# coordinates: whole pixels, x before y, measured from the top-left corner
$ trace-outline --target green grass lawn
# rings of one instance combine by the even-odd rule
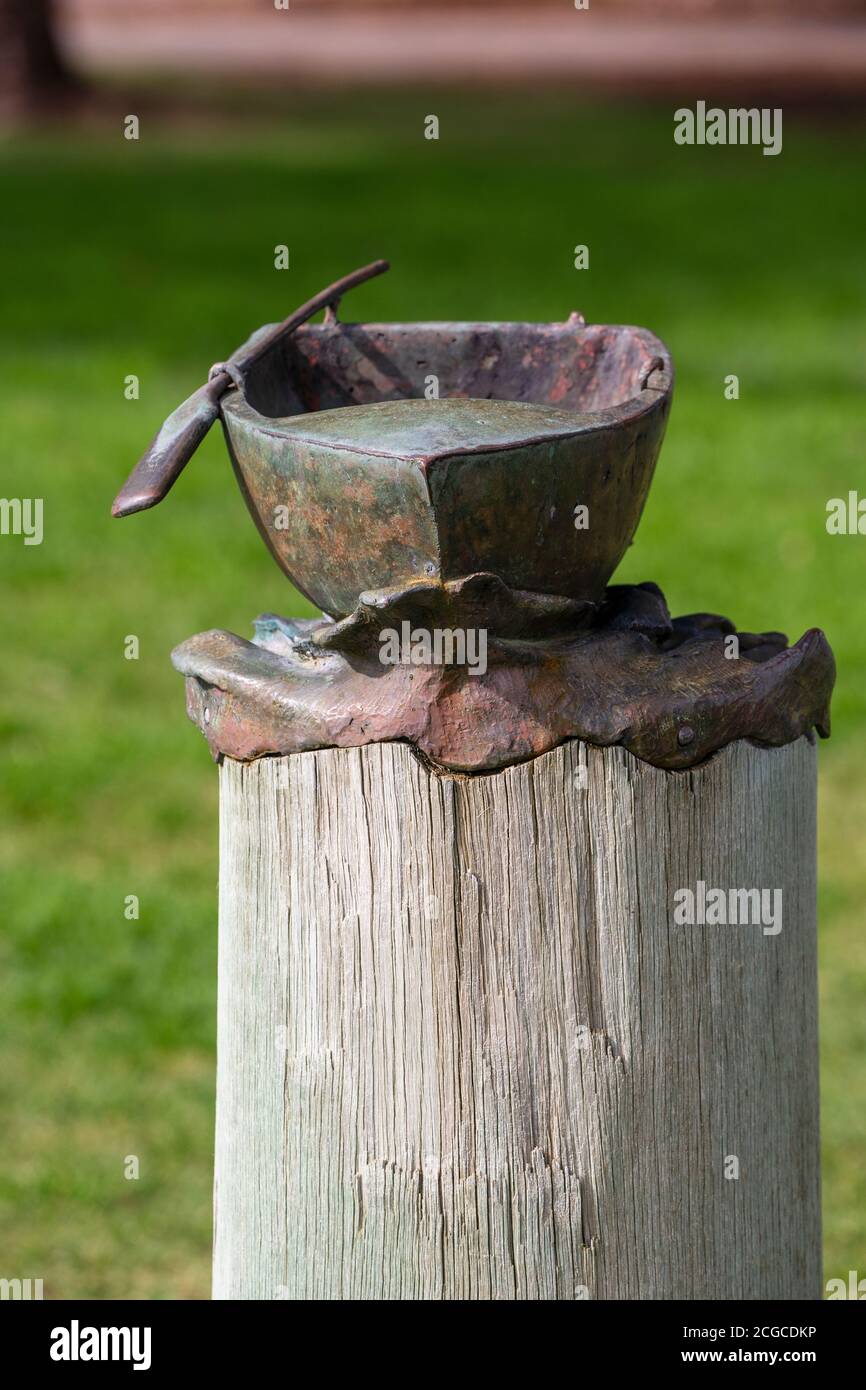
[[[215,430],[163,508],[122,522],[109,520],[110,500],[163,417],[258,324],[278,318],[336,276],[381,254],[394,270],[344,301],[344,317],[561,319],[577,307],[591,320],[648,325],[670,345],[679,373],[671,424],[644,519],[618,578],[660,582],[674,611],[720,610],[748,629],[825,627],[839,660],[833,739],[821,747],[820,932],[826,1276],[866,1270],[866,942],[864,936],[866,785],[866,537],[828,537],[825,502],[865,484],[863,395],[866,375],[866,264],[862,243],[866,127],[786,121],[783,155],[765,159],[758,149],[686,149],[673,145],[671,108],[583,105],[567,94],[419,92],[263,99],[258,117],[231,119],[232,93],[218,126],[171,131],[145,116],[138,144],[120,137],[125,104],[101,126],[40,133],[0,146],[3,282],[0,402],[4,495],[45,498],[44,544],[0,536],[4,668],[0,696],[3,915],[0,948],[1,1275],[44,1278],[46,1297],[208,1297],[209,1285],[215,999],[217,779],[202,738],[184,719],[182,680],[169,668],[168,651],[189,634],[217,625],[247,634],[258,611],[309,612],[278,572],[249,521]],[[440,115],[440,141],[422,139],[424,115]],[[574,244],[590,245],[590,270],[573,269]],[[291,269],[274,270],[273,247],[290,246]],[[124,400],[124,377],[140,376],[140,401]],[[739,375],[740,400],[724,399],[724,377]],[[139,636],[140,660],[124,660],[126,635]],[[127,895],[140,897],[139,920],[123,916]],[[139,1181],[124,1178],[126,1156],[139,1157]]]

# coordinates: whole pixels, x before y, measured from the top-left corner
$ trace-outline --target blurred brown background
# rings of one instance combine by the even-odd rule
[[[798,102],[860,102],[866,92],[866,0],[709,0],[594,0],[577,17],[571,0],[538,0],[521,6],[492,0],[291,0],[291,21],[279,29],[273,25],[274,0],[0,0],[0,114],[10,115],[81,99],[87,90],[80,79],[88,74],[172,72],[244,75],[303,83],[501,80],[570,80],[592,88],[614,87],[640,95],[691,89],[711,82],[715,96],[742,92]]]

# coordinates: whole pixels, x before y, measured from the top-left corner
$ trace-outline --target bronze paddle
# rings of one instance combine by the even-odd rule
[[[380,259],[343,277],[314,296],[283,321],[239,349],[225,362],[216,364],[211,370],[208,381],[181,404],[166,420],[118,494],[112,506],[112,516],[121,517],[150,508],[165,497],[219,415],[221,397],[233,386],[242,386],[244,376],[256,360],[279,340],[293,331],[324,308],[335,310],[340,299],[347,291],[388,270],[390,262]]]

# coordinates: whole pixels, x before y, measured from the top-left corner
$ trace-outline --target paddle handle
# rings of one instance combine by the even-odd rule
[[[273,329],[256,334],[252,340],[229,359],[226,370],[213,369],[210,379],[178,407],[166,420],[118,494],[112,506],[112,516],[122,517],[150,508],[165,497],[219,415],[221,398],[229,388],[242,382],[245,373],[263,353],[322,309],[329,307],[334,310],[344,292],[389,269],[388,261],[378,260],[349,274],[320,292]]]

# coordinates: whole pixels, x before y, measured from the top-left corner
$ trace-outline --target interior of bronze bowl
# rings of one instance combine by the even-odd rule
[[[655,391],[668,389],[671,381],[670,361],[664,345],[645,329],[587,324],[575,316],[560,324],[493,323],[323,324],[304,326],[260,358],[244,383],[247,403],[263,416],[275,418],[381,401],[430,396],[523,401],[589,414],[619,407],[640,396],[652,375]]]

